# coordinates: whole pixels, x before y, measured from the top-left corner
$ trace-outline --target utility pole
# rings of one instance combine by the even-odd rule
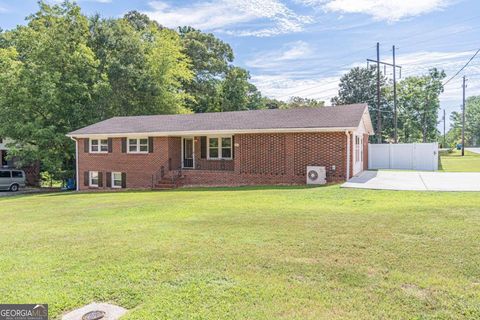
[[[380,143],[382,142],[381,134],[382,130],[382,118],[381,103],[380,80],[380,64],[384,65],[384,67],[389,66],[393,67],[394,73],[393,71],[394,87],[394,113],[395,131],[395,135],[394,139],[396,144],[398,140],[397,127],[397,112],[396,89],[396,69],[398,68],[400,71],[400,79],[401,77],[401,66],[396,65],[395,58],[395,46],[393,46],[393,64],[391,63],[380,61],[380,51],[379,49],[380,45],[377,41],[377,60],[367,59],[367,68],[370,62],[377,64],[377,106],[378,104],[377,111],[377,142]]]
[[[462,153],[461,151],[462,156],[464,156],[465,142],[465,97],[466,83],[466,79],[464,75],[463,77],[463,94],[462,113]]]
[[[446,146],[446,113],[444,108],[443,110],[443,123],[444,121],[443,126],[443,146],[441,147],[445,148]]]
[[[393,88],[394,102],[393,100],[394,106],[394,142],[396,145],[398,141],[397,134],[397,103],[396,84],[396,70],[395,51],[395,45],[392,46],[393,58]]]
[[[382,127],[381,118],[381,106],[380,85],[380,45],[378,41],[376,46],[377,52],[377,104],[377,143],[381,144],[382,143],[382,139],[381,134],[382,130],[381,125]]]

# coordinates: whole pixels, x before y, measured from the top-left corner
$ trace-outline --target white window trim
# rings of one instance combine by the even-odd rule
[[[89,187],[98,187],[98,181],[97,184],[93,184],[92,182],[93,178],[92,177],[94,172],[98,173],[97,174],[97,182],[99,178],[99,172],[97,171],[89,171]]]
[[[149,138],[147,137],[127,137],[127,153],[136,154],[148,154],[149,152]],[[147,150],[145,151],[140,151],[140,140],[143,140],[141,139],[146,139],[147,141]],[[137,142],[137,144],[136,151],[130,151],[130,140],[136,140]]]
[[[108,153],[108,138],[96,138],[94,139],[89,139],[89,153],[101,153],[103,154]],[[107,140],[107,151],[101,151],[101,140]],[[98,142],[98,151],[93,151],[92,148],[92,142],[93,140],[97,140]]]
[[[233,147],[234,149],[233,140],[233,136],[225,135],[222,135],[218,136],[207,136],[207,160],[232,160],[233,158]],[[230,146],[231,152],[231,156],[227,158],[226,157],[222,157],[222,138],[230,138],[231,144],[231,148]],[[210,144],[209,142],[210,138],[214,138],[218,139],[218,153],[219,157],[215,158],[210,157]]]
[[[362,162],[363,160],[363,137],[359,135],[355,135],[355,162]]]
[[[120,172],[112,172],[111,175],[111,187],[114,188],[122,188],[122,182],[123,184],[122,177],[122,173]],[[115,174],[119,174],[120,175],[120,179],[121,185],[119,186],[115,186],[115,177],[114,179],[115,175]]]

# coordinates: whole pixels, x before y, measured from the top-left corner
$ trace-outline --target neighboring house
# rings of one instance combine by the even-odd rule
[[[193,186],[297,184],[306,184],[306,166],[326,166],[327,182],[343,181],[367,168],[368,135],[374,134],[366,103],[351,105],[330,107],[262,110],[178,115],[167,115],[115,117],[72,132],[67,135],[76,141],[77,159],[77,185],[80,190],[90,189],[172,187],[179,184]]]
[[[16,168],[21,169],[25,171],[27,184],[31,186],[35,186],[39,185],[40,177],[40,168],[38,162],[32,165],[26,166],[21,167],[17,165],[18,159],[7,159],[8,149],[7,144],[12,143],[12,140],[7,138],[0,138],[0,167],[9,168]]]
[[[7,167],[11,165],[12,165],[12,161],[7,160],[7,149],[6,145],[8,141],[4,138],[0,138],[0,167]]]

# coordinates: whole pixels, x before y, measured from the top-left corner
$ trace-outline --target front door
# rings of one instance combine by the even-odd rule
[[[192,168],[194,167],[193,158],[194,154],[193,147],[193,138],[183,138],[183,168]]]

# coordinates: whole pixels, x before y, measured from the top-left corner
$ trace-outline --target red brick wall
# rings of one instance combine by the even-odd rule
[[[283,175],[287,174],[287,146],[286,142],[287,138],[287,134],[243,134],[241,135],[236,135],[235,142],[239,146],[235,149],[236,157],[238,160],[239,174],[255,174],[278,175]]]
[[[243,134],[235,135],[235,147],[234,172],[196,170],[184,171],[185,177],[183,181],[185,185],[230,185],[305,184],[306,178],[306,165],[313,165],[326,166],[327,172],[327,181],[332,182],[345,180],[346,170],[346,148],[347,138],[344,132],[337,132],[333,133],[296,133],[274,134]],[[334,171],[332,165],[336,166]]]
[[[181,152],[181,138],[179,137],[169,137],[168,140],[169,163],[166,167],[170,170],[176,170],[180,168],[181,168],[182,155]]]
[[[154,152],[145,154],[136,154],[122,153],[121,144],[121,138],[113,138],[112,145],[113,148],[112,153],[101,154],[89,153],[84,153],[84,139],[79,139],[79,186],[81,190],[90,188],[84,185],[84,171],[98,171],[103,173],[103,189],[106,189],[106,172],[126,172],[126,188],[150,188],[152,185],[152,175],[158,171],[162,165],[168,171],[169,148],[169,137],[154,137]]]
[[[200,137],[194,137],[194,150],[195,162],[194,160],[195,169],[202,170],[221,170],[234,171],[234,160],[216,160],[202,159],[201,154]]]
[[[325,166],[327,171],[327,179],[330,181],[337,181],[345,179],[346,171],[346,145],[347,138],[344,132],[337,132],[333,133],[307,133],[291,134],[293,138],[294,173],[297,175],[306,176],[306,165]],[[336,166],[335,170],[331,167]]]
[[[235,135],[234,146],[234,160],[222,162],[227,170],[204,170],[204,168],[211,169],[218,169],[222,161],[200,159],[200,138],[195,138],[195,162],[197,170],[183,170],[184,178],[182,182],[186,185],[242,185],[275,184],[305,184],[306,165],[314,165],[325,166],[327,170],[327,181],[332,182],[345,180],[346,170],[346,147],[347,137],[344,132],[332,132],[329,133],[242,134]],[[177,137],[154,137],[154,152],[147,154],[130,154],[121,152],[121,138],[113,138],[113,152],[106,154],[90,154],[84,152],[84,140],[79,138],[79,163],[80,189],[89,189],[84,183],[84,171],[99,171],[103,173],[105,187],[106,172],[127,172],[127,188],[150,188],[152,184],[152,176],[164,165],[167,177],[171,174],[168,170],[170,164],[171,170],[176,170],[181,164],[181,139]],[[351,138],[351,164],[350,175],[353,171],[353,141]]]

